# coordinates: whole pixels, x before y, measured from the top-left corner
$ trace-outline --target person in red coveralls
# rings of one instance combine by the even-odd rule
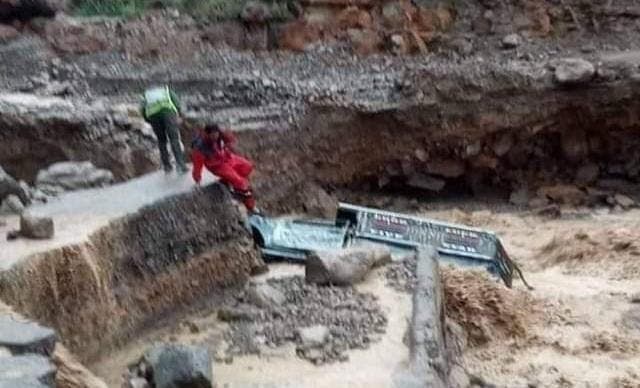
[[[216,124],[207,124],[192,143],[192,160],[193,166],[192,177],[197,184],[201,182],[203,166],[207,168],[210,172],[219,177],[221,181],[231,187],[232,193],[241,199],[249,212],[258,213],[248,179],[253,169],[252,162],[238,155],[234,151],[235,136],[230,131],[224,131]]]

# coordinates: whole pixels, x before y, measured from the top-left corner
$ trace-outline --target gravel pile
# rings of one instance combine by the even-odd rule
[[[414,289],[416,278],[415,274],[416,272],[416,259],[415,255],[408,255],[404,260],[397,262],[393,262],[392,264],[388,265],[385,274],[387,280],[387,284],[396,290],[402,292],[411,293]]]
[[[273,348],[290,343],[295,343],[298,356],[317,364],[348,360],[346,352],[350,349],[365,349],[386,330],[387,320],[373,295],[360,293],[351,288],[325,287],[307,284],[302,276],[268,280],[269,285],[282,292],[286,299],[282,304],[261,309],[254,305],[249,304],[246,293],[238,296],[235,306],[227,308],[240,310],[244,313],[224,314],[230,322],[230,328],[225,338],[229,344],[228,355],[259,354],[261,348]],[[318,341],[306,341],[299,332],[307,327],[326,327],[329,333]]]

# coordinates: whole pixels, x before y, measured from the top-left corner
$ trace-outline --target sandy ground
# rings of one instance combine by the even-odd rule
[[[575,212],[553,221],[524,213],[480,211],[467,212],[455,210],[422,212],[423,216],[490,229],[498,233],[510,254],[522,267],[528,280],[535,289],[529,292],[517,281],[515,293],[525,293],[532,302],[512,307],[524,318],[524,331],[515,337],[496,337],[483,344],[470,344],[465,352],[463,362],[468,371],[500,387],[640,387],[640,304],[631,301],[640,298],[640,210],[617,214],[594,210]],[[303,387],[388,387],[395,372],[406,362],[407,348],[401,343],[410,313],[410,295],[397,292],[386,286],[382,270],[378,270],[358,289],[376,294],[383,309],[389,316],[388,330],[379,343],[364,351],[349,351],[349,362],[317,367],[296,357],[293,348],[271,349],[260,356],[237,357],[230,363],[216,362],[213,370],[220,387],[288,386]],[[112,386],[118,386],[121,374],[127,363],[134,361],[151,342],[172,337],[181,341],[208,344],[215,353],[214,346],[220,346],[224,325],[217,321],[214,314],[188,318],[203,328],[198,334],[191,334],[182,326],[153,333],[95,364],[92,368]],[[268,276],[284,276],[302,272],[302,267],[285,265],[272,268]]]

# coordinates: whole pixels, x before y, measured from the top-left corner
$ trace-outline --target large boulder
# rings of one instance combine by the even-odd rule
[[[27,20],[37,17],[53,17],[56,13],[65,9],[66,5],[66,0],[0,0],[0,21],[9,21],[14,19]]]
[[[100,169],[94,166],[91,162],[87,161],[78,162],[72,161],[56,163],[41,171],[37,174],[36,183],[37,188],[49,194],[58,194],[65,191],[82,189],[105,186],[113,182],[114,178],[112,173],[105,169]]]
[[[376,247],[359,247],[342,250],[313,252],[308,257],[306,261],[305,273],[306,281],[310,283],[321,284],[331,284],[341,286],[351,285],[362,281],[371,270],[376,266],[385,264],[391,261],[391,254],[388,248]]]
[[[54,233],[54,225],[52,217],[38,217],[27,214],[23,214],[20,219],[20,236],[33,239],[49,239],[53,237]]]
[[[56,335],[54,330],[40,325],[34,322],[27,321],[8,315],[0,315],[0,347],[4,347],[10,350],[14,354],[37,353],[48,356],[53,353],[56,342]]]
[[[29,197],[27,192],[22,188],[18,182],[1,167],[0,168],[0,202],[1,202],[10,195],[16,195],[25,206],[30,203]]]
[[[144,361],[149,366],[152,383],[155,388],[213,388],[213,383],[212,362],[208,351],[205,347],[189,346],[178,344],[163,344],[155,347],[149,351],[144,356]]]

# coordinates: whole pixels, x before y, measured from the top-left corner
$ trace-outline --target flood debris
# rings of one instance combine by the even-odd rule
[[[268,280],[268,285],[283,293],[286,299],[282,305],[265,309],[255,305],[247,305],[250,299],[246,293],[239,294],[232,309],[226,308],[224,315],[230,319],[230,328],[224,336],[229,345],[228,355],[260,354],[264,351],[290,343],[295,345],[297,355],[316,364],[321,364],[348,360],[348,349],[364,349],[377,340],[379,335],[385,331],[387,319],[376,301],[376,297],[370,294],[361,293],[349,287],[320,286],[306,283],[302,275]]]

